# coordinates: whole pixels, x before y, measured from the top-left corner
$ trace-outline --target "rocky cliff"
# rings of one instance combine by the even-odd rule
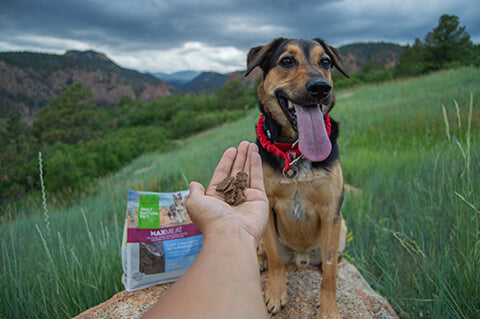
[[[107,58],[104,54],[92,51],[69,51],[62,55],[58,55],[22,52],[0,53],[0,116],[6,116],[13,111],[19,111],[25,116],[32,115],[50,99],[57,96],[64,86],[78,82],[91,89],[95,100],[101,105],[108,107],[117,103],[121,97],[126,95],[134,99],[149,101],[157,97],[163,97],[172,94],[175,90],[172,86],[153,77],[134,71],[122,68]]]
[[[383,66],[386,68],[393,68],[399,60],[399,57],[404,48],[403,46],[396,44],[379,42],[381,43],[357,43],[346,45],[339,47],[339,50],[342,56],[343,65],[350,74],[355,73],[363,69],[368,62],[372,62],[376,65]]]

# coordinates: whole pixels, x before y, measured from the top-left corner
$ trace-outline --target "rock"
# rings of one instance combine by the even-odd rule
[[[357,319],[378,318],[399,318],[388,302],[373,290],[354,266],[343,260],[338,269],[337,296],[340,318],[353,318]],[[275,319],[292,318],[315,318],[322,275],[318,268],[311,266],[300,270],[294,265],[288,265],[287,270],[289,302],[279,314],[270,317]],[[122,291],[107,301],[78,315],[75,319],[118,318],[138,318],[155,304],[159,297],[165,294],[172,283],[156,286],[133,292]],[[261,276],[261,284],[264,289],[269,272],[263,272]]]
[[[168,84],[164,82],[162,82],[162,83],[155,86],[148,86],[144,88],[139,97],[142,101],[151,101],[156,98],[159,97],[165,97],[170,95],[174,93],[174,88]]]
[[[23,117],[35,114],[51,99],[56,97],[60,94],[63,87],[74,83],[81,83],[92,91],[92,98],[103,107],[110,107],[114,105],[124,96],[148,102],[158,97],[168,96],[178,91],[173,87],[152,76],[123,68],[117,65],[102,53],[91,51],[69,51],[63,55],[23,52],[10,52],[0,53],[0,105],[9,111],[20,111]]]

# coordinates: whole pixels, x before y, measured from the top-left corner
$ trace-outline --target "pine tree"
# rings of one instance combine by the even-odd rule
[[[459,17],[452,15],[445,14],[440,17],[438,26],[426,35],[425,39],[425,43],[427,58],[436,62],[435,64],[438,69],[447,67],[451,64],[454,63],[458,65],[467,65],[472,62],[473,55],[472,57],[474,47],[469,35],[466,31],[466,26],[460,26]]]
[[[470,39],[465,26],[460,26],[460,20],[458,16],[445,14],[440,17],[438,26],[426,35],[423,41],[416,39],[415,44],[406,48],[399,57],[399,62],[396,66],[395,71],[395,75],[418,75],[424,73],[448,68],[461,66],[480,65],[480,51],[479,46],[475,46]]]

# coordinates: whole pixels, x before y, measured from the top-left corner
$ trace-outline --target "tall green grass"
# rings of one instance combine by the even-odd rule
[[[386,296],[403,318],[480,318],[480,224],[479,199],[480,155],[479,135],[480,129],[479,95],[480,73],[473,68],[439,73],[412,81],[360,90],[347,100],[341,102],[343,110],[337,110],[345,128],[342,138],[342,162],[347,181],[364,190],[360,197],[347,195],[343,212],[354,238],[349,249],[349,258],[362,272],[375,289]],[[383,99],[370,105],[362,103],[371,97]]]
[[[415,79],[337,92],[338,100],[333,116],[341,122],[340,148],[346,182],[364,190],[360,196],[347,194],[342,211],[353,237],[347,258],[357,266],[374,288],[387,298],[402,317],[459,318],[479,317],[480,255],[479,226],[480,133],[480,69],[465,68],[453,71],[445,71]],[[165,154],[151,154],[140,157],[113,176],[99,181],[96,193],[79,199],[67,208],[57,204],[48,195],[48,180],[44,180],[48,202],[48,222],[43,213],[42,199],[32,200],[10,221],[4,221],[0,228],[0,318],[69,318],[105,300],[122,289],[120,248],[127,188],[165,192],[186,189],[190,180],[207,183],[220,156],[227,147],[236,146],[243,139],[254,141],[254,127],[258,113],[252,111],[246,118],[184,141],[181,148]]]

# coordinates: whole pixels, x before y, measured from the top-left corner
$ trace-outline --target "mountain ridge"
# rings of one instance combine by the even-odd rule
[[[126,95],[134,99],[148,101],[161,96],[167,96],[177,91],[174,87],[152,76],[133,70],[122,68],[112,61],[105,55],[91,50],[85,51],[71,50],[62,55],[28,52],[0,52],[0,117],[4,117],[18,110],[24,116],[34,116],[38,109],[47,103],[49,99],[58,96],[64,86],[79,82],[92,90],[93,98],[97,103],[108,107],[116,104],[121,97]]]
[[[368,43],[354,43],[342,46],[338,48],[342,57],[343,66],[352,74],[360,71],[368,62],[372,61],[376,64],[385,66],[385,68],[393,68],[398,61],[399,56],[405,47],[396,43],[378,42],[370,42]]]
[[[338,49],[342,57],[342,61],[345,68],[349,74],[353,74],[362,70],[372,60],[374,64],[382,66],[386,68],[393,68],[398,61],[399,56],[405,47],[399,44],[384,42],[369,42],[367,43],[356,43],[340,46]],[[204,90],[213,90],[226,83],[233,78],[239,79],[251,86],[251,78],[258,78],[259,74],[249,77],[249,79],[243,78],[244,70],[227,73],[221,73],[205,71],[206,72],[198,72],[197,76],[189,81],[184,80],[180,81],[175,77],[176,72],[171,75],[159,73],[153,74],[154,75],[170,84],[183,92],[188,93]],[[196,72],[194,71],[182,71],[176,73],[189,72]]]
[[[119,66],[103,53],[90,50],[83,51],[69,50],[62,55],[30,52],[0,52],[0,118],[8,117],[14,112],[18,111],[24,116],[35,116],[36,112],[52,98],[57,97],[63,87],[78,81],[92,90],[93,96],[97,103],[107,107],[115,105],[121,97],[126,95],[133,99],[148,101],[158,97],[164,97],[180,91],[184,93],[194,93],[200,91],[214,91],[233,79],[238,79],[250,87],[254,84],[257,78],[261,76],[261,72],[256,72],[247,78],[243,77],[244,70],[223,74],[215,72],[182,71],[171,74],[159,73],[143,73]],[[355,43],[339,47],[344,66],[351,75],[359,71],[370,61],[390,69],[398,62],[398,58],[404,47],[398,44],[381,42],[371,42],[369,43]]]

